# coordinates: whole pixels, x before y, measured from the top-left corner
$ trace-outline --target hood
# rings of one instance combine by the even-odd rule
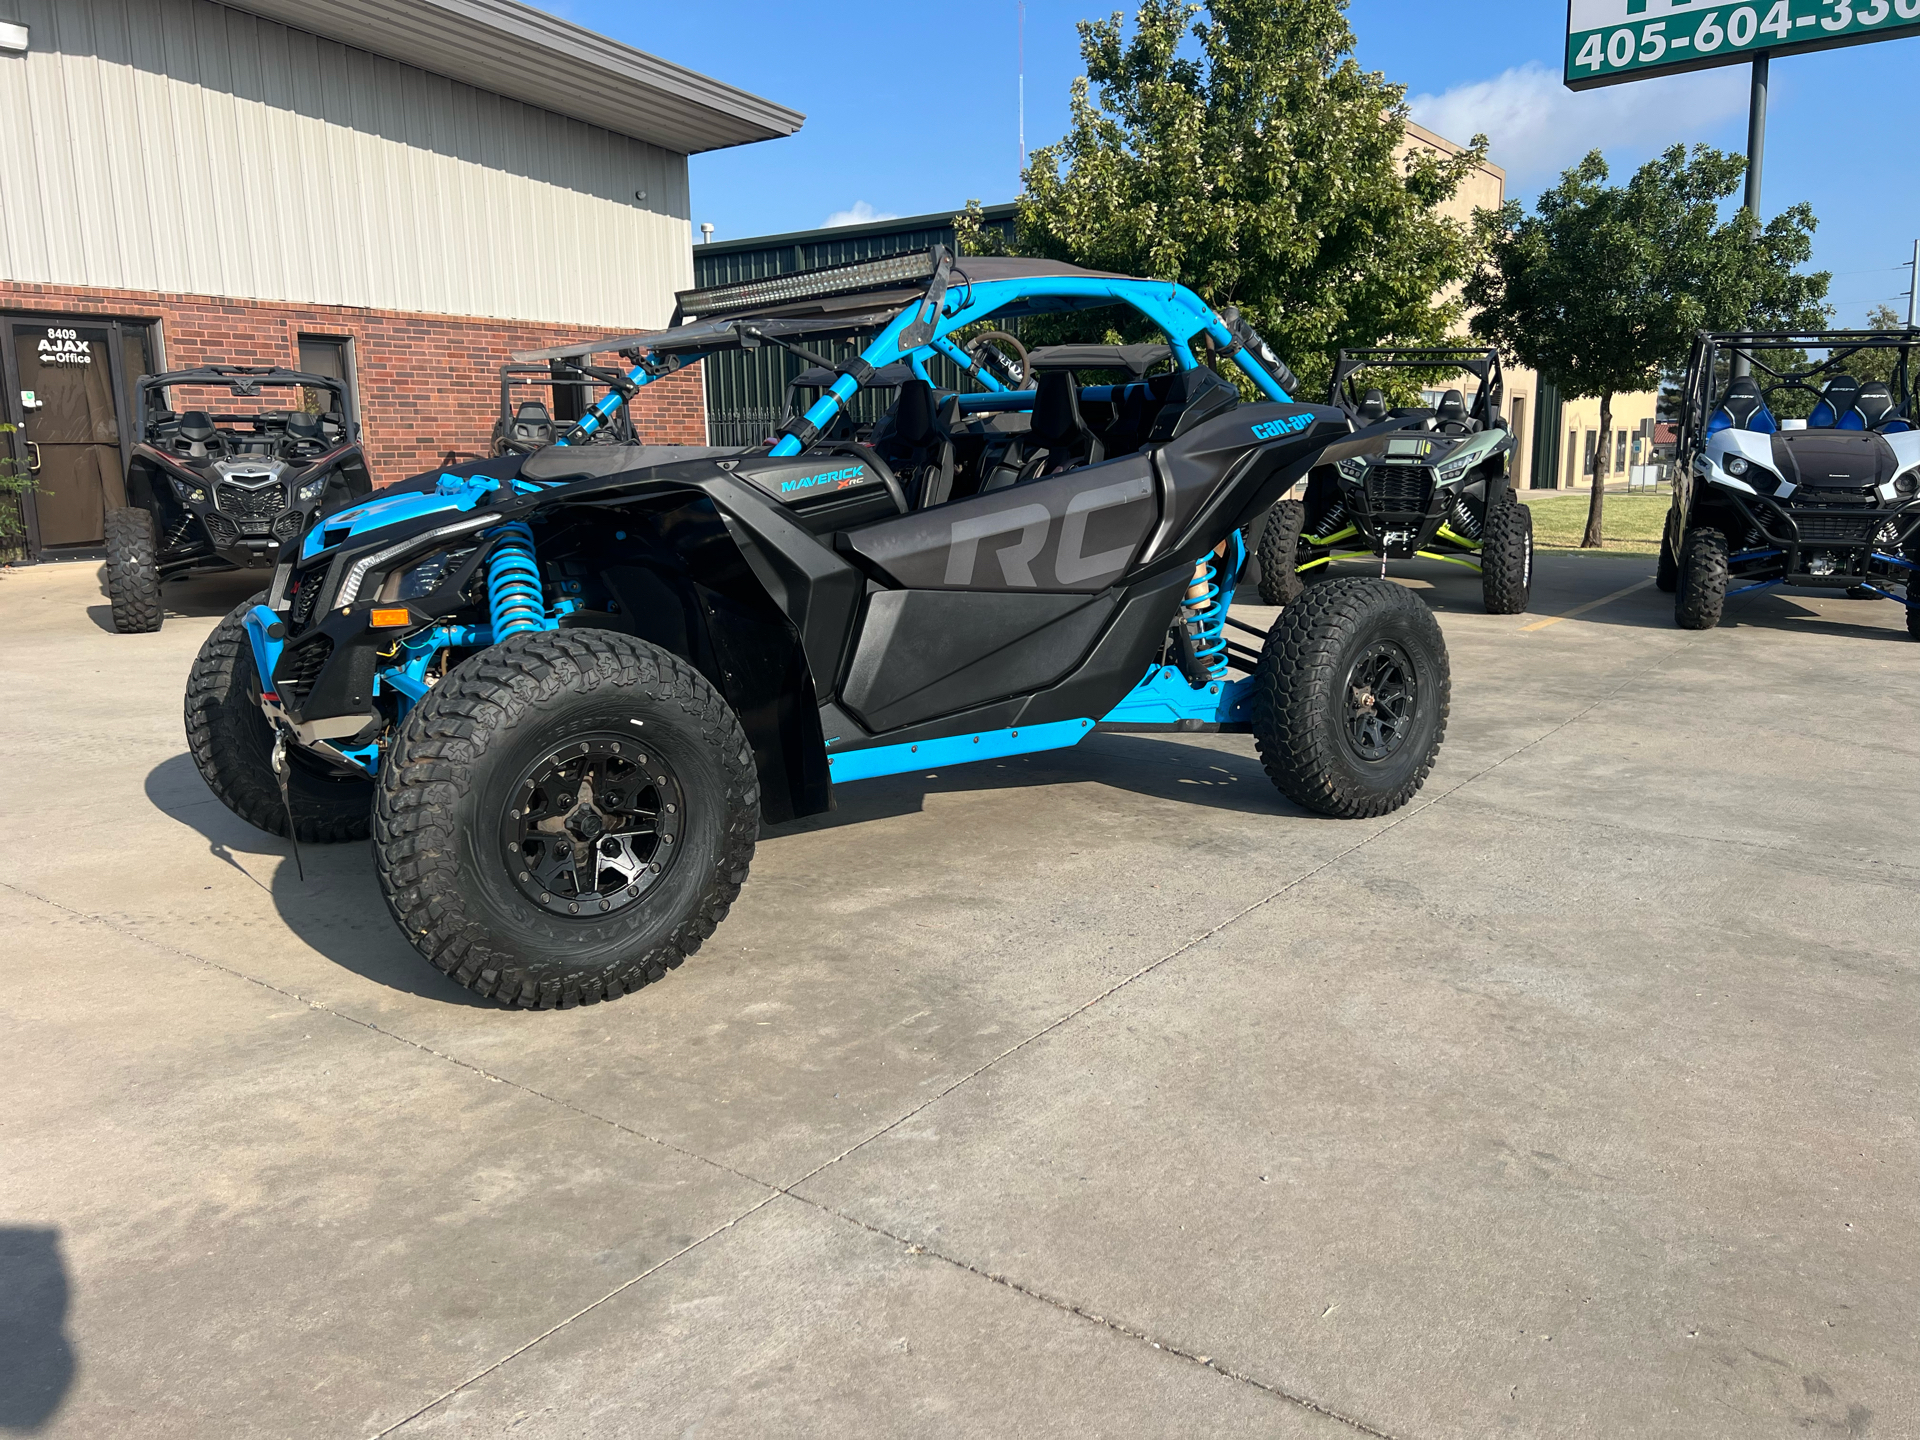
[[[1872,432],[1828,430],[1805,430],[1779,433],[1763,438],[1770,443],[1770,465],[1784,480],[1799,488],[1855,490],[1883,485],[1891,480],[1901,467],[1887,438]]]

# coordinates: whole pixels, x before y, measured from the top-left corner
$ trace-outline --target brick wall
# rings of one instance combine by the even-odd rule
[[[486,454],[498,408],[498,368],[513,352],[549,348],[586,338],[604,326],[543,324],[374,310],[31,284],[0,281],[0,311],[101,315],[160,322],[164,363],[170,370],[214,363],[298,367],[298,335],[352,336],[363,435],[377,486],[434,468],[448,451]],[[703,390],[697,364],[643,389],[632,406],[640,437],[652,443],[705,443],[706,431]]]

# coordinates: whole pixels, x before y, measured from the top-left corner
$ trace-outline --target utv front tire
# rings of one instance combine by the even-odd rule
[[[1722,618],[1729,582],[1729,563],[1727,543],[1723,533],[1710,529],[1695,529],[1687,532],[1680,550],[1678,565],[1678,584],[1675,597],[1675,620],[1682,629],[1703,630],[1715,628]]]
[[[412,944],[449,979],[505,1005],[546,1009],[615,998],[665,976],[715,931],[747,878],[761,814],[753,753],[733,712],[699,672],[668,651],[619,633],[582,628],[515,636],[463,663],[412,709],[381,772],[375,809],[375,866],[390,910]]]
[[[152,514],[144,508],[136,506],[106,511],[104,518],[107,587],[114,629],[120,633],[153,633],[161,629],[163,614],[157,558],[157,535]]]
[[[1508,492],[1494,505],[1483,524],[1481,558],[1484,608],[1489,614],[1520,614],[1528,609],[1534,562],[1534,539],[1530,507],[1522,504]]]
[[[285,838],[288,813],[270,762],[275,736],[260,707],[257,671],[243,622],[248,610],[266,599],[264,592],[241,604],[224,618],[203,645],[190,670],[185,699],[185,723],[189,752],[210,789],[236,815],[262,831]],[[370,834],[373,782],[335,774],[290,746],[287,800],[291,806],[300,844],[339,843],[364,840]]]
[[[1430,610],[1406,588],[1379,579],[1343,578],[1313,586],[1283,612],[1267,637],[1254,677],[1252,728],[1265,771],[1283,793],[1307,809],[1338,818],[1371,818],[1400,809],[1418,792],[1431,770],[1444,737],[1450,702],[1449,662],[1443,636]]]
[[[1907,602],[1906,621],[1908,632],[1911,638],[1920,641],[1920,609],[1913,608],[1920,603],[1920,571],[1909,571],[1909,578],[1905,590],[1905,598]]]
[[[1305,518],[1304,502],[1282,499],[1271,507],[1263,530],[1258,553],[1261,575],[1258,590],[1264,603],[1274,606],[1285,606],[1299,597],[1304,587],[1298,569],[1298,551]]]

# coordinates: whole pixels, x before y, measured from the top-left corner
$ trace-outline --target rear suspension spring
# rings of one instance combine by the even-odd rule
[[[515,634],[549,628],[530,527],[523,521],[512,521],[491,532],[499,540],[488,564],[487,588],[492,636],[496,644]]]
[[[1227,642],[1225,636],[1227,602],[1218,580],[1218,557],[1210,551],[1197,564],[1183,603],[1183,623],[1187,625],[1194,657],[1214,681],[1224,679],[1228,670]]]

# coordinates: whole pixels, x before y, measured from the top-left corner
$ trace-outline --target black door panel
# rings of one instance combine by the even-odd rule
[[[1010,487],[864,527],[846,535],[846,545],[897,584],[919,590],[1100,592],[1126,572],[1158,518],[1157,493],[1148,457],[1132,455]]]
[[[1066,594],[964,593],[949,591],[881,591],[869,596],[857,647],[841,690],[842,704],[877,734],[1050,685],[1075,667],[1099,637],[1117,602],[1111,594],[1094,598]]]

